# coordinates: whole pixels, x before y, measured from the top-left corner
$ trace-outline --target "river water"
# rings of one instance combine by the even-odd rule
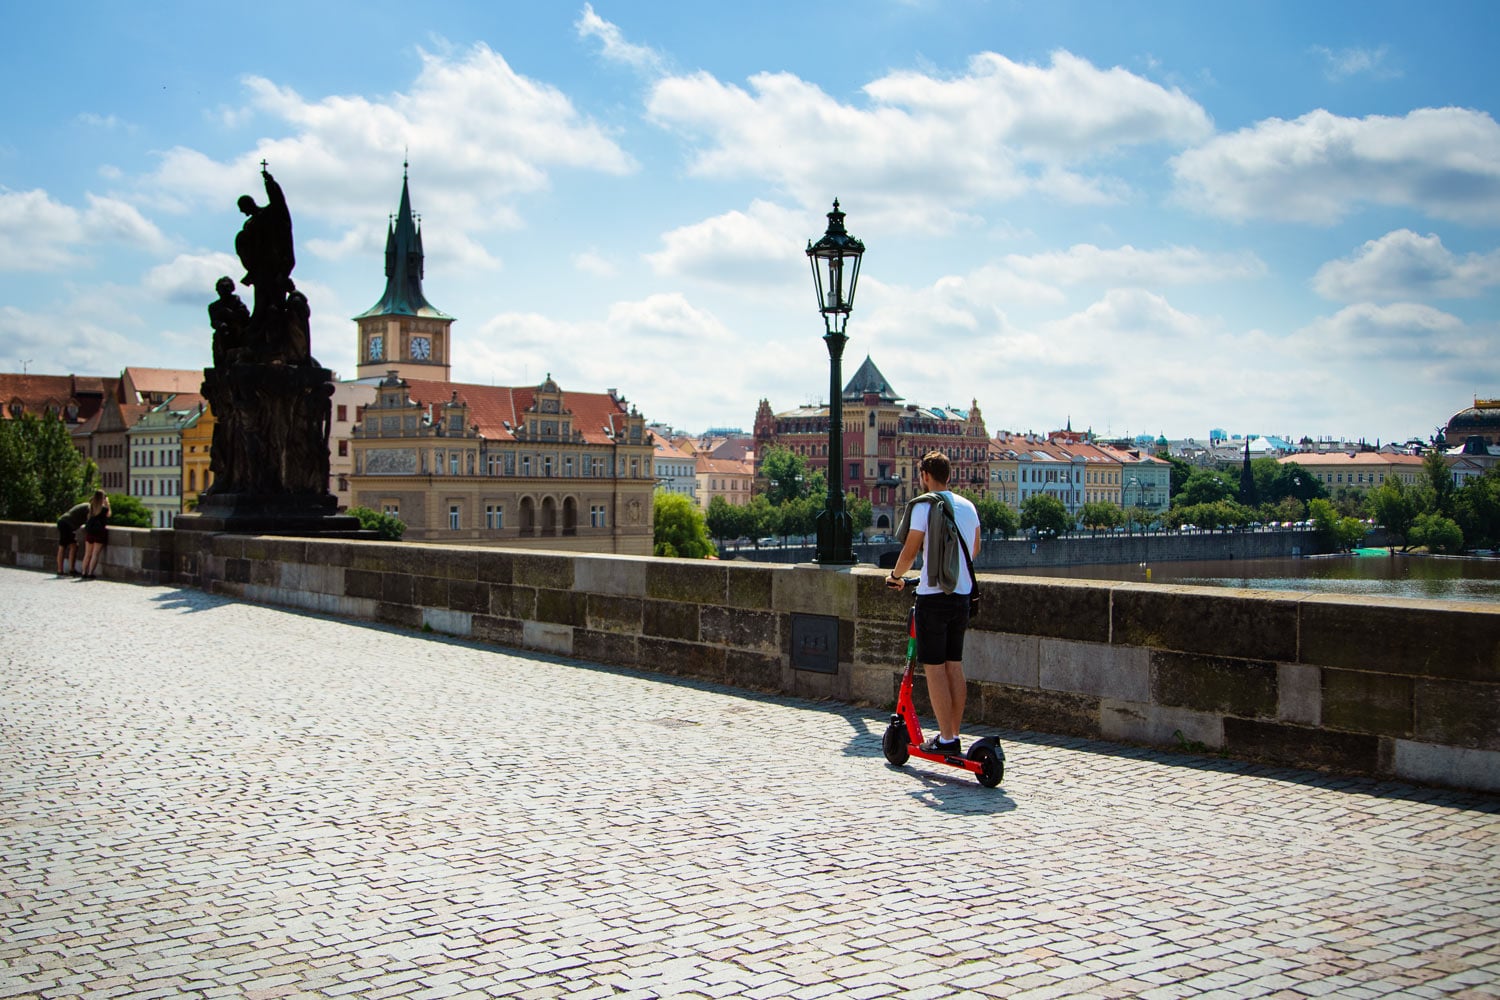
[[[1500,557],[1447,557],[1416,555],[1389,555],[1386,549],[1366,549],[1354,554],[1292,558],[1168,562],[1136,565],[1081,565],[1065,567],[988,571],[1024,575],[1291,591],[1318,594],[1415,598],[1500,604]]]

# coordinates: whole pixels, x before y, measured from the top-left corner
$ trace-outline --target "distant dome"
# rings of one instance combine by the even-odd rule
[[[1500,444],[1500,399],[1476,399],[1473,406],[1454,414],[1449,420],[1444,433],[1445,439],[1451,444],[1465,441],[1468,437],[1477,436],[1483,438],[1487,444]]]

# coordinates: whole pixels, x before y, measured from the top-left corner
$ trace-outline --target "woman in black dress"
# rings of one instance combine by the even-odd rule
[[[84,527],[84,537],[86,549],[82,572],[84,579],[92,579],[97,577],[97,572],[107,541],[107,521],[110,514],[110,505],[103,490],[96,490],[89,503],[89,515]]]

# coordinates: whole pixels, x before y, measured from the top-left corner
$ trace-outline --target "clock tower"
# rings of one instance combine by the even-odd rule
[[[398,378],[450,382],[451,328],[454,318],[433,307],[426,301],[421,285],[425,263],[419,224],[411,209],[406,164],[403,164],[403,184],[398,212],[389,225],[385,257],[386,289],[375,306],[353,318],[357,325],[357,377],[384,377],[393,370]]]

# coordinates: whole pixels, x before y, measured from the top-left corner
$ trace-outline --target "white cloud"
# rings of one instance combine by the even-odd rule
[[[1500,128],[1488,113],[1461,108],[1427,108],[1399,117],[1344,118],[1319,109],[1291,121],[1269,119],[1187,151],[1172,159],[1180,199],[1197,210],[1236,220],[1268,218],[1330,225],[1366,204],[1416,209],[1436,217],[1472,224],[1500,221]]]
[[[582,273],[597,277],[607,278],[612,277],[617,273],[617,268],[610,260],[593,250],[587,250],[574,254],[572,261],[575,268]]]
[[[1313,278],[1313,287],[1322,297],[1343,302],[1419,300],[1427,298],[1465,298],[1477,296],[1486,288],[1500,283],[1500,251],[1458,257],[1445,248],[1437,234],[1421,235],[1402,228],[1365,243],[1352,256],[1324,264]]]
[[[464,267],[494,268],[495,260],[478,242],[482,233],[519,227],[521,200],[549,188],[553,169],[573,169],[623,175],[636,170],[635,161],[597,124],[584,117],[561,90],[518,74],[501,55],[480,44],[454,55],[421,52],[422,69],[407,91],[376,99],[340,95],[311,99],[265,78],[249,76],[244,83],[253,111],[286,127],[286,136],[262,139],[255,148],[230,161],[220,162],[193,148],[169,149],[150,181],[149,198],[161,207],[180,212],[200,210],[203,204],[230,207],[243,192],[263,201],[258,174],[262,158],[287,192],[295,220],[304,218],[342,227],[358,227],[391,212],[395,169],[405,151],[442,151],[413,161],[413,197],[426,217],[437,222],[424,244],[430,261],[455,262]],[[336,255],[351,247],[342,236],[320,242],[318,252]],[[384,162],[391,168],[384,172],[369,165]]]
[[[1003,265],[1019,274],[1059,285],[1089,284],[1126,285],[1145,287],[1168,285],[1187,285],[1260,278],[1268,272],[1265,263],[1252,253],[1213,254],[1191,247],[1170,247],[1159,250],[1145,250],[1126,245],[1110,250],[1087,244],[1077,244],[1062,252],[1005,256]]]
[[[1382,305],[1363,303],[1349,306],[1328,317],[1321,317],[1298,332],[1297,336],[1316,349],[1321,356],[1353,360],[1385,359],[1414,365],[1436,357],[1452,358],[1466,353],[1465,323],[1457,317],[1427,305],[1407,302]]]
[[[228,276],[237,282],[245,271],[236,257],[226,253],[204,253],[200,254],[180,254],[168,263],[157,266],[148,271],[143,281],[143,290],[150,296],[159,300],[178,304],[206,306],[216,298],[215,284],[221,276]],[[253,294],[247,289],[240,288],[243,298]]]
[[[950,79],[910,71],[891,74],[866,85],[867,107],[846,104],[790,73],[762,73],[749,78],[749,90],[722,82],[706,73],[669,77],[653,86],[647,110],[656,122],[702,140],[689,168],[701,176],[765,178],[803,207],[824,206],[834,193],[860,205],[861,217],[892,219],[905,226],[941,231],[969,221],[975,207],[1037,193],[1076,204],[1116,201],[1128,193],[1120,179],[1085,171],[1091,161],[1131,145],[1195,142],[1212,131],[1206,112],[1190,98],[1119,68],[1104,70],[1061,50],[1046,67],[1016,63],[992,52],[974,56],[964,74]],[[830,178],[838,178],[838,191],[829,191]]]
[[[81,251],[93,243],[127,243],[150,252],[161,251],[167,244],[165,237],[133,207],[115,199],[86,194],[87,205],[82,210],[53,200],[47,192],[38,189],[25,192],[0,191],[0,271],[53,271],[79,265]]]
[[[1324,74],[1329,80],[1337,82],[1358,75],[1368,75],[1378,78],[1400,77],[1400,71],[1388,66],[1385,61],[1388,54],[1388,47],[1383,45],[1375,49],[1361,48],[1350,48],[1334,51],[1322,46],[1315,46],[1310,50],[1321,57],[1325,63]]]
[[[758,199],[747,212],[733,211],[664,233],[662,250],[646,256],[656,274],[668,276],[686,276],[725,287],[755,293],[769,286],[785,285],[797,280],[807,266],[804,249],[789,234],[801,232],[807,227],[807,216]]]
[[[4,343],[6,360],[19,372],[22,360],[28,361],[27,370],[36,373],[62,374],[66,373],[97,374],[116,373],[127,363],[145,363],[135,360],[152,356],[142,343],[130,339],[108,326],[74,313],[26,311],[7,305],[0,307],[0,343]]]
[[[623,34],[617,26],[599,17],[587,2],[574,26],[580,38],[596,38],[601,44],[601,53],[606,60],[623,64],[636,70],[653,75],[661,72],[664,66],[664,60],[661,55],[651,48],[626,41]]]

